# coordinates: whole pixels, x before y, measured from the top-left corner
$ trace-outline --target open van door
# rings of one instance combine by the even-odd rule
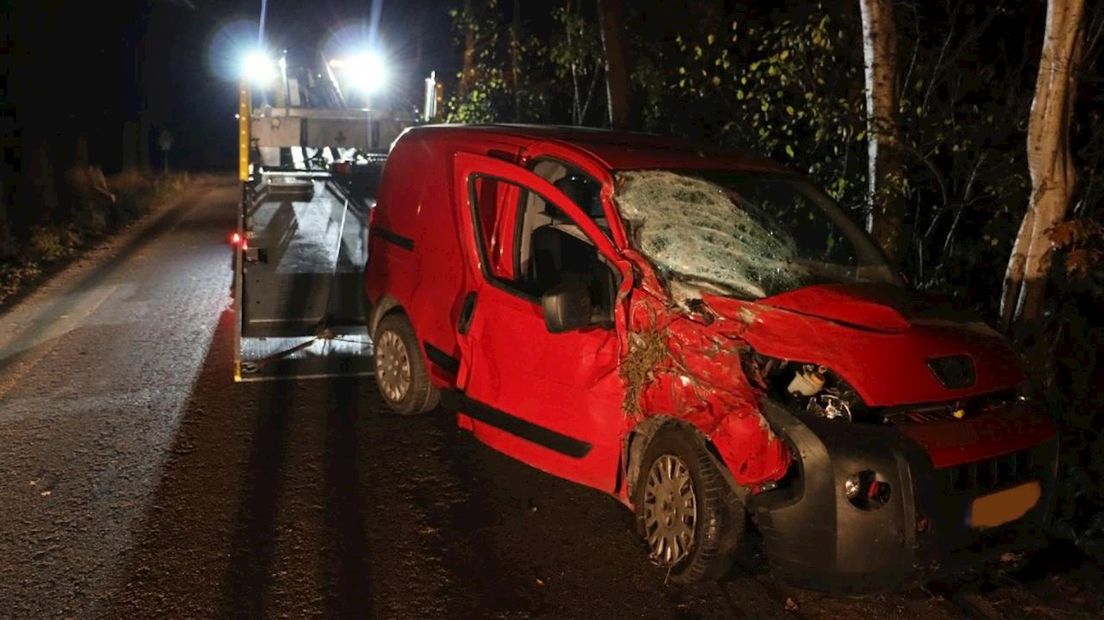
[[[628,419],[621,410],[625,390],[618,375],[619,337],[612,315],[618,283],[628,274],[621,273],[617,253],[603,231],[556,187],[520,166],[494,158],[459,152],[454,161],[454,185],[471,284],[457,329],[461,360],[457,383],[462,394],[460,423],[486,444],[546,472],[610,492],[615,489],[621,436]],[[549,324],[542,303],[574,316],[554,316]]]

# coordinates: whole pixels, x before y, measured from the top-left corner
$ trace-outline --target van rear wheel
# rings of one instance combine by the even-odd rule
[[[426,412],[435,408],[439,402],[439,391],[431,384],[418,349],[417,341],[412,327],[404,315],[396,313],[384,317],[380,322],[373,340],[375,375],[378,391],[393,412],[403,415],[412,415]]]
[[[670,580],[679,583],[692,583],[722,577],[731,567],[733,556],[744,530],[746,511],[700,439],[685,429],[668,426],[658,432],[647,447],[634,489],[634,502],[638,530],[647,545],[652,562],[667,569]]]

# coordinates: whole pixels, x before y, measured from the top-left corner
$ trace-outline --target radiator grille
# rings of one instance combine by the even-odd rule
[[[1028,449],[984,460],[951,467],[939,470],[943,473],[948,490],[956,492],[970,492],[995,490],[1027,481],[1032,478],[1034,470],[1034,460],[1032,451]]]

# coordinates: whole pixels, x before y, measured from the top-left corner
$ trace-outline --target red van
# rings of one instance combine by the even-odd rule
[[[771,161],[656,136],[574,128],[507,126],[438,126],[410,129],[393,144],[371,222],[366,288],[379,391],[395,413],[413,414],[432,410],[443,395],[453,400],[459,424],[491,447],[553,475],[605,491],[633,510],[651,558],[682,583],[724,574],[748,524],[756,528],[773,571],[800,584],[851,591],[900,587],[996,545],[1022,542],[1046,520],[1055,487],[1058,439],[1052,422],[1016,393],[1023,375],[1004,339],[983,323],[960,320],[913,297],[873,243],[829,198],[806,179]]]

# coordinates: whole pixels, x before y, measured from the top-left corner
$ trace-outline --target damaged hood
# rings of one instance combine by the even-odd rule
[[[724,326],[762,354],[782,359],[826,365],[846,380],[869,406],[890,406],[955,400],[1013,388],[1023,379],[1014,354],[1000,335],[982,323],[974,322],[926,307],[897,287],[872,285],[823,285],[805,287],[752,302],[705,294],[702,300],[721,318]]]
[[[759,300],[759,304],[866,329],[887,332],[899,332],[906,331],[912,326],[901,310],[906,302],[899,287],[864,285],[820,285],[804,287]]]

